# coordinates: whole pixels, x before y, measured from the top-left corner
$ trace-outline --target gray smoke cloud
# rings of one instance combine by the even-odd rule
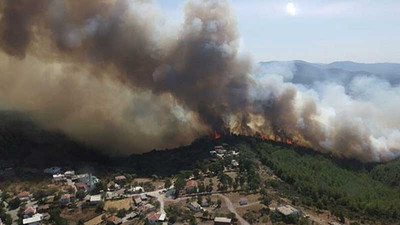
[[[399,122],[389,122],[399,110],[380,99],[388,94],[399,96],[398,89],[383,81],[377,82],[370,77],[356,77],[345,89],[338,83],[320,81],[313,86],[292,82],[296,77],[290,68],[279,70],[281,74],[264,74],[252,75],[254,66],[250,58],[239,53],[239,37],[235,19],[226,0],[191,0],[186,3],[184,22],[179,29],[170,29],[156,7],[149,1],[105,0],[64,1],[60,0],[6,0],[1,2],[0,45],[2,52],[0,56],[0,103],[2,107],[28,112],[41,124],[47,128],[61,130],[72,137],[97,146],[111,154],[139,153],[156,148],[173,147],[189,143],[197,137],[215,132],[223,134],[229,132],[250,135],[260,134],[264,137],[311,147],[319,151],[330,152],[341,157],[355,158],[364,161],[386,161],[399,156]],[[380,92],[366,91],[366,85]],[[382,107],[390,111],[381,112]]]

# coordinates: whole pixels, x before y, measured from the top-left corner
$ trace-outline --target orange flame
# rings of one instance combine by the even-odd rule
[[[286,140],[286,144],[292,145],[293,144],[291,140],[287,139]]]
[[[217,131],[214,131],[214,138],[217,139],[221,138],[221,136],[218,132],[217,134]]]

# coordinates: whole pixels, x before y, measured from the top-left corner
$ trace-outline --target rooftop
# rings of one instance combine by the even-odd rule
[[[38,222],[40,222],[42,220],[43,216],[42,214],[37,214],[33,215],[33,216],[29,218],[23,219],[23,223],[24,225],[27,224]]]
[[[231,223],[231,219],[224,217],[215,217],[214,222],[221,223]]]
[[[276,208],[278,212],[279,212],[286,216],[290,215],[294,213],[298,213],[299,211],[295,208],[289,205],[284,205],[286,206],[281,206]]]

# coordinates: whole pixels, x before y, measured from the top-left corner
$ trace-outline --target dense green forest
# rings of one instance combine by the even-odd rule
[[[373,166],[370,165],[360,166],[349,165],[350,161],[333,159],[330,156],[307,151],[301,148],[276,146],[266,143],[258,143],[251,148],[257,153],[261,162],[274,170],[276,174],[301,196],[301,203],[310,206],[315,206],[321,209],[328,209],[338,216],[344,215],[353,218],[358,218],[360,217],[386,219],[395,221],[400,219],[400,190],[399,186],[389,186],[394,184],[391,180],[399,176],[398,160],[390,163]]]

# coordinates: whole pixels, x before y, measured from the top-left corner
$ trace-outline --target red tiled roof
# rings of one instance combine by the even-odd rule
[[[187,182],[185,186],[185,188],[193,187],[197,187],[197,182],[192,180],[191,180]]]
[[[116,176],[115,179],[118,180],[122,180],[126,179],[126,177],[122,175],[120,176]]]
[[[154,221],[159,220],[159,219],[161,215],[161,213],[157,213],[153,212],[151,213],[147,216],[148,221],[149,220],[150,220]]]
[[[31,194],[28,192],[24,191],[22,192],[21,192],[16,196],[21,197],[27,197]]]
[[[83,188],[87,189],[87,185],[83,182],[78,182],[80,183],[75,183],[75,186],[78,188]]]
[[[61,196],[61,199],[69,199],[70,198],[70,194],[65,194]]]
[[[118,220],[118,217],[114,216],[112,216],[107,219],[107,220],[111,222],[116,222],[114,221]]]
[[[45,205],[38,206],[38,210],[42,210],[49,209],[49,204],[45,204]]]
[[[29,207],[25,209],[24,212],[25,214],[30,213],[34,213],[36,211],[35,208],[31,207]]]

